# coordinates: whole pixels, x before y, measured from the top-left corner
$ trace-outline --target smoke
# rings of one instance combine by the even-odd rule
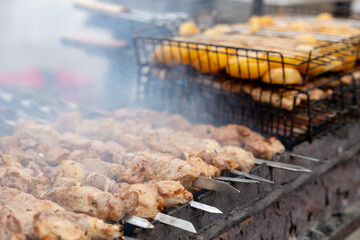
[[[111,34],[101,29],[83,27],[89,15],[72,7],[74,1],[68,0],[57,1],[55,0],[36,0],[26,1],[16,0],[10,1],[0,0],[0,50],[1,54],[0,69],[0,81],[5,76],[12,81],[12,86],[29,88],[32,84],[24,84],[24,82],[31,83],[29,73],[34,72],[41,76],[44,81],[41,87],[42,93],[56,94],[57,97],[75,101],[91,101],[91,98],[86,99],[86,92],[91,92],[96,95],[102,95],[103,79],[109,65],[109,59],[90,54],[78,48],[72,48],[61,43],[61,39],[65,36],[72,34],[87,36],[96,36],[100,38],[107,38]]]
[[[158,90],[150,89],[158,100],[147,98],[143,102],[137,101],[139,87],[138,80],[143,77],[139,73],[132,41],[134,31],[153,23],[148,23],[133,21],[75,7],[73,0],[34,0],[28,1],[14,0],[10,1],[0,0],[0,86],[7,88],[25,89],[33,91],[40,95],[45,95],[71,102],[77,102],[89,108],[101,108],[107,110],[130,106],[148,106],[161,111],[178,112],[186,114],[196,111],[200,103],[206,107],[199,110],[204,112],[217,107],[218,100],[210,94],[205,100],[201,97],[203,93],[193,89],[187,95],[192,97],[187,99],[186,93],[181,86],[173,87],[169,84],[165,86],[157,84]],[[182,1],[124,1],[104,1],[123,5],[132,10],[145,11],[165,20],[170,12],[192,15],[202,12],[208,18],[213,9],[231,9],[236,3],[225,1],[207,1],[203,0],[195,1],[188,0]],[[91,47],[81,44],[75,44],[62,40],[68,36],[76,36],[106,41],[121,40],[126,41],[126,46],[117,48]],[[168,92],[161,91],[164,86]],[[48,104],[44,101],[42,105]]]

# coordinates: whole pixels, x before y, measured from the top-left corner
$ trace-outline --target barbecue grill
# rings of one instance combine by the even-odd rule
[[[152,180],[168,180],[177,165],[168,166],[170,161],[189,163],[192,157],[215,164],[213,157],[226,153],[237,159],[235,153],[207,147],[196,153],[192,152],[192,145],[210,143],[203,137],[196,136],[193,129],[207,123],[208,130],[219,131],[228,124],[242,124],[247,127],[236,125],[237,131],[244,133],[245,138],[237,144],[247,149],[246,137],[254,136],[263,143],[271,142],[274,136],[282,141],[286,148],[271,156],[271,161],[254,158],[255,165],[248,174],[231,171],[230,166],[236,160],[226,158],[227,167],[222,168],[221,176],[197,176],[190,187],[203,189],[193,194],[194,199],[176,207],[172,206],[161,213],[161,203],[150,223],[127,214],[122,220],[125,236],[141,239],[250,239],[328,238],[333,239],[345,237],[359,226],[360,212],[356,210],[360,203],[359,196],[360,176],[358,107],[360,103],[359,80],[360,71],[357,67],[345,73],[334,73],[325,71],[315,75],[309,74],[310,66],[323,67],[335,60],[341,60],[355,53],[357,58],[360,44],[357,37],[327,42],[311,50],[308,56],[295,56],[298,62],[287,62],[289,58],[281,52],[259,49],[194,42],[158,36],[164,34],[173,34],[179,21],[146,28],[146,32],[156,33],[158,37],[143,35],[144,28],[139,31],[134,40],[139,65],[138,78],[136,83],[137,101],[132,106],[141,106],[159,111],[132,109],[121,109],[112,113],[101,109],[94,109],[60,100],[37,92],[0,89],[1,113],[0,130],[10,136],[0,139],[0,147],[3,151],[19,138],[27,154],[34,159],[41,155],[46,165],[38,169],[30,164],[37,160],[27,160],[18,155],[22,166],[10,166],[21,170],[42,171],[48,167],[57,169],[52,174],[51,184],[56,185],[67,172],[62,157],[47,159],[50,151],[46,148],[59,147],[69,156],[70,165],[83,166],[75,169],[76,183],[66,180],[65,184],[75,184],[67,188],[62,186],[46,196],[75,212],[83,212],[107,220],[118,221],[116,214],[108,216],[106,211],[96,213],[105,198],[118,203],[113,199],[125,197],[106,193],[114,186],[129,194],[128,186],[134,178],[150,169],[157,169],[157,176],[146,175]],[[223,72],[204,74],[202,66],[196,71],[188,66],[171,66],[175,58],[170,54],[170,64],[155,58],[166,59],[164,48],[174,46],[180,49],[185,46],[186,51],[207,49],[216,56],[237,57],[245,58],[246,62],[254,61],[258,67],[262,60],[268,65],[277,63],[285,72],[285,65],[307,65],[301,84],[287,85],[284,80],[277,86],[247,79],[240,80]],[[36,223],[42,218],[67,216],[71,226],[79,215],[61,212],[35,215]],[[102,186],[103,181],[87,182],[89,176],[105,170],[109,171],[102,178],[106,184]],[[75,202],[87,195],[92,201],[76,205],[66,199],[64,192]],[[110,142],[111,150],[117,147],[125,150],[114,153],[103,147]],[[1,188],[8,194],[13,191],[19,196],[31,195],[27,193]],[[141,229],[130,224],[144,224],[155,229]],[[217,139],[215,134],[210,137],[224,145],[225,139]],[[116,176],[116,181],[124,182],[119,187],[111,176]],[[314,99],[314,91],[321,93],[321,97]],[[153,55],[159,45],[161,55]],[[86,192],[78,196],[75,188]],[[263,133],[266,139],[249,130]],[[103,199],[94,199],[96,194],[102,194]],[[6,163],[6,157],[1,156],[2,166]],[[181,165],[176,173],[181,173],[185,165]],[[29,141],[28,136],[34,136],[36,142]],[[84,179],[79,179],[84,172],[89,175]],[[167,169],[171,174],[162,173],[161,169]],[[112,225],[117,235],[120,228]],[[19,121],[13,130],[17,118],[27,119]],[[34,195],[31,183],[28,191]],[[81,114],[62,114],[74,111]],[[30,199],[37,204],[42,200]],[[86,186],[97,187],[89,191]],[[179,132],[180,126],[188,129]],[[183,187],[186,179],[180,178]],[[314,54],[321,48],[321,55]],[[214,66],[219,67],[219,58]],[[147,147],[156,152],[147,152]],[[249,155],[242,163],[249,161]],[[165,192],[162,199],[168,199]],[[180,188],[176,192],[186,191]],[[145,153],[138,153],[145,148]]]

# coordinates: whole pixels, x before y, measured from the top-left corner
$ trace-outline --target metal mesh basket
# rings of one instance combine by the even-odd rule
[[[232,29],[229,34],[209,38],[205,36],[183,37],[174,36],[180,23],[178,20],[176,23],[168,24],[161,26],[153,26],[140,30],[134,38],[137,59],[140,66],[151,65],[159,65],[169,67],[177,67],[181,65],[189,66],[189,71],[195,71],[208,74],[244,80],[250,79],[255,80],[261,79],[264,83],[281,85],[306,84],[309,80],[321,74],[347,66],[349,59],[358,58],[359,36],[350,37],[343,39],[337,38],[330,41],[330,39],[318,41],[317,45],[308,49],[296,49],[296,40],[283,33],[270,33],[260,35],[238,34],[239,28]]]
[[[329,76],[316,85],[301,89],[294,87],[274,88],[260,84],[256,84],[250,81],[242,83],[229,79],[199,74],[189,76],[186,68],[171,69],[158,67],[143,67],[140,72],[138,86],[138,99],[140,104],[157,110],[183,114],[187,118],[196,123],[208,123],[216,125],[221,125],[234,123],[246,125],[266,135],[276,136],[289,148],[303,141],[312,139],[344,124],[350,110],[359,108],[356,96],[355,80],[350,73],[345,75],[334,77]],[[323,97],[314,98],[315,94],[323,93]],[[350,81],[345,82],[344,76],[350,76]]]

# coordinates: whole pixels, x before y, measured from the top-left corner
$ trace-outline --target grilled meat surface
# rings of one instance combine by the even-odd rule
[[[16,130],[13,136],[0,137],[0,202],[1,206],[0,237],[12,239],[22,239],[26,237],[44,239],[109,239],[120,235],[118,225],[110,225],[101,220],[119,221],[126,214],[152,219],[165,208],[170,209],[193,199],[192,191],[197,191],[192,186],[193,181],[199,176],[210,178],[215,175],[219,175],[221,170],[229,170],[239,168],[244,171],[248,171],[254,166],[252,153],[272,155],[264,147],[272,144],[272,150],[277,143],[276,139],[267,139],[241,126],[231,125],[218,128],[208,125],[197,125],[193,126],[180,115],[167,116],[150,110],[129,110],[114,112],[114,117],[85,119],[78,113],[65,114],[53,125],[38,124],[28,120],[19,120],[16,124]],[[22,200],[27,203],[21,205]]]
[[[5,225],[12,233],[17,234],[20,238],[24,235],[34,238],[41,239],[89,239],[93,238],[102,239],[107,239],[121,236],[120,226],[108,224],[98,219],[82,214],[67,212],[57,204],[51,201],[38,199],[31,195],[15,189],[6,187],[0,188],[1,224]]]

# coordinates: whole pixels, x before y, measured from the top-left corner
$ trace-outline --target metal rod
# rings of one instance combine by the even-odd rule
[[[266,164],[267,166],[281,169],[293,171],[298,172],[308,172],[308,173],[312,172],[311,170],[301,166],[290,164],[285,163],[277,162],[255,158],[254,161],[255,164]]]
[[[317,158],[306,156],[301,155],[293,153],[289,153],[289,155],[295,158],[303,159],[312,161],[322,163],[326,162],[325,160],[321,160]]]
[[[274,182],[265,178],[255,175],[247,173],[237,170],[232,170],[231,173],[241,176],[243,176],[247,178],[256,180],[262,182],[271,183],[269,184],[274,184]]]

